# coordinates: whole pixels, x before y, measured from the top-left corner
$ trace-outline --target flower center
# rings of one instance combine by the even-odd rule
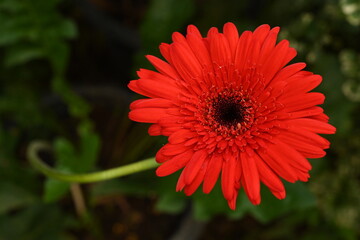
[[[213,131],[223,136],[237,136],[245,132],[250,129],[254,121],[255,114],[254,113],[254,103],[251,97],[244,91],[236,87],[217,88],[211,88],[209,92],[203,93],[199,106],[198,118],[200,122],[205,128]]]
[[[213,114],[214,120],[220,124],[221,125],[228,127],[235,126],[239,123],[241,124],[244,120],[244,111],[243,107],[240,103],[240,100],[236,99],[236,98],[231,96],[226,98],[221,96],[220,96],[216,99],[214,99],[212,108],[214,109]]]

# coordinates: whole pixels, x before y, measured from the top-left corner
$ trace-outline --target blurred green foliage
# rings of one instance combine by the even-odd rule
[[[74,193],[69,192],[70,184],[44,178],[34,171],[25,160],[25,150],[29,142],[39,138],[52,141],[54,148],[55,167],[63,172],[76,173],[88,172],[105,167],[123,164],[153,155],[167,139],[146,137],[146,125],[130,123],[127,117],[127,108],[131,97],[124,97],[121,103],[110,111],[119,121],[114,124],[101,114],[96,115],[92,112],[99,100],[90,103],[72,89],[76,79],[68,79],[68,66],[72,53],[71,42],[80,36],[86,22],[72,20],[64,9],[71,9],[75,12],[80,11],[74,3],[58,0],[42,1],[0,0],[0,239],[111,239],[112,230],[107,231],[107,225],[114,224],[97,208],[106,209],[111,207],[105,200],[114,196],[136,199],[156,199],[155,211],[179,216],[190,209],[196,218],[211,223],[220,215],[225,215],[231,220],[250,218],[260,223],[242,234],[242,239],[356,239],[360,237],[360,124],[360,44],[360,2],[355,0],[275,1],[229,1],[156,0],[148,1],[136,27],[141,37],[143,47],[131,56],[134,60],[133,69],[149,67],[143,55],[152,54],[159,56],[158,45],[162,42],[170,42],[172,32],[177,31],[183,32],[188,24],[195,24],[203,33],[214,25],[220,27],[227,21],[235,21],[240,31],[252,29],[263,23],[282,27],[280,38],[289,39],[292,46],[298,50],[296,61],[308,62],[307,69],[323,76],[324,80],[318,90],[326,95],[325,110],[338,130],[337,135],[328,137],[333,144],[326,158],[311,161],[314,167],[311,173],[312,177],[309,183],[286,184],[287,198],[281,201],[275,199],[266,188],[262,189],[262,205],[252,206],[242,192],[239,196],[237,211],[230,211],[218,185],[208,196],[198,192],[189,198],[175,191],[176,175],[157,179],[152,171],[91,185],[84,186],[85,205],[90,207],[76,217],[73,204]],[[109,131],[115,135],[115,144],[111,143],[104,133],[107,127],[114,127]],[[114,157],[116,161],[108,162],[100,156]],[[107,6],[108,1],[103,0],[99,6]],[[223,235],[222,239],[232,239],[231,235]],[[95,124],[98,118],[102,119],[101,124]],[[206,235],[203,239],[216,239]],[[154,216],[146,213],[150,220]],[[145,211],[140,203],[139,209]],[[128,93],[122,89],[124,96]]]
[[[35,130],[43,128],[40,132],[48,136],[52,135],[55,142],[55,155],[59,161],[55,164],[60,170],[84,172],[93,168],[99,148],[99,138],[93,130],[91,121],[88,117],[89,105],[70,89],[65,79],[66,72],[69,56],[69,47],[66,40],[76,37],[76,27],[72,21],[63,17],[60,13],[58,7],[60,1],[56,0],[48,1],[17,1],[1,0],[0,5],[1,88],[0,107],[2,123],[1,128],[1,171],[0,178],[3,185],[0,189],[2,205],[2,212],[0,224],[0,239],[68,239],[62,231],[67,227],[71,226],[66,219],[72,219],[71,214],[63,214],[62,210],[56,205],[47,205],[41,198],[41,188],[42,182],[32,170],[19,159],[24,158],[19,147],[26,147],[26,139],[41,137]],[[59,134],[63,133],[62,127],[56,116],[44,109],[43,96],[49,93],[58,94],[68,107],[70,115],[78,120],[79,147]],[[44,196],[45,202],[53,202],[66,194],[69,189],[69,184],[49,179],[45,181]],[[42,73],[32,72],[32,68],[41,68]]]

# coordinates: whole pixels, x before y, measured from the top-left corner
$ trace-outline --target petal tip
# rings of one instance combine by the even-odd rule
[[[286,191],[282,191],[280,192],[272,192],[274,196],[280,200],[285,199],[286,195]]]
[[[236,198],[232,198],[234,199],[228,200],[228,205],[231,210],[235,211],[236,209]]]

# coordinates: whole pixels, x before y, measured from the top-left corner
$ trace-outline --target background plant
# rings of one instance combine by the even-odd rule
[[[360,35],[360,4],[356,0],[276,1],[215,1],[186,0],[116,1],[68,1],[54,0],[42,1],[0,0],[0,239],[145,239],[166,239],[174,233],[185,213],[190,213],[197,219],[206,222],[206,230],[199,237],[203,239],[235,239],[240,236],[245,239],[307,238],[312,239],[357,239],[360,235],[360,193],[360,126],[360,48],[358,42]],[[322,75],[324,80],[319,89],[327,98],[324,107],[337,131],[337,135],[329,137],[332,145],[325,159],[310,160],[314,166],[310,183],[287,185],[288,192],[286,200],[278,201],[264,189],[262,205],[256,207],[251,205],[242,193],[237,212],[229,211],[218,187],[208,196],[199,193],[190,198],[174,191],[177,176],[157,178],[152,170],[105,182],[80,185],[67,183],[44,177],[30,166],[25,155],[28,144],[38,139],[46,140],[53,145],[53,154],[41,154],[43,159],[60,171],[71,173],[81,173],[119,166],[153,156],[166,139],[148,137],[145,125],[132,123],[127,119],[128,105],[136,96],[131,95],[125,86],[140,67],[150,67],[142,55],[147,54],[159,55],[157,47],[162,42],[169,42],[173,31],[183,32],[187,24],[193,23],[204,32],[212,26],[221,26],[228,21],[236,23],[240,31],[252,29],[263,23],[282,27],[280,38],[287,38],[298,51],[296,60],[308,62],[308,70]],[[165,227],[158,231],[158,223]]]

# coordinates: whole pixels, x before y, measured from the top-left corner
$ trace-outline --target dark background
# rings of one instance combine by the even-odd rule
[[[360,239],[360,44],[360,3],[356,0],[301,0],[297,1],[277,0],[236,1],[194,0],[38,0],[31,1],[14,0],[0,0],[0,240],[113,239],[324,239]],[[175,30],[184,33],[188,24],[195,24],[204,35],[211,26],[221,27],[230,20],[236,24],[240,32],[253,29],[264,23],[281,27],[280,39],[288,39],[298,52],[295,62],[307,62],[307,70],[323,75],[324,81],[317,90],[324,93],[327,98],[323,106],[330,119],[330,123],[337,127],[337,134],[327,137],[332,144],[325,158],[310,160],[313,167],[309,183],[286,184],[287,198],[281,201],[275,199],[263,186],[261,206],[252,206],[244,195],[240,194],[236,212],[229,210],[218,186],[209,196],[199,192],[190,198],[175,192],[176,175],[158,179],[152,170],[105,182],[79,185],[69,184],[46,178],[29,165],[26,154],[29,144],[40,139],[53,144],[54,152],[43,156],[47,163],[64,172],[79,173],[112,168],[153,156],[167,139],[162,137],[148,137],[147,132],[148,125],[130,122],[127,117],[129,103],[138,97],[126,87],[129,81],[136,78],[138,68],[152,68],[145,58],[145,53],[160,56],[158,45],[162,42],[171,42],[171,35]]]

